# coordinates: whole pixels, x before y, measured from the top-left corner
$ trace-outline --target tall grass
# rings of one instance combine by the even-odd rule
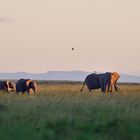
[[[30,139],[39,140],[92,140],[136,140],[140,139],[140,85],[120,85],[120,89],[119,93],[107,94],[105,95],[100,92],[100,90],[96,90],[89,93],[87,89],[85,88],[83,93],[80,93],[81,83],[62,83],[52,84],[45,83],[38,85],[38,91],[36,95],[18,95],[14,93],[8,93],[0,92],[0,104],[3,106],[0,106],[0,140],[26,140]]]

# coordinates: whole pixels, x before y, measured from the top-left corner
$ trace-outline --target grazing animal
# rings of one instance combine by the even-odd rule
[[[83,89],[85,84],[87,85],[89,91],[91,91],[93,89],[97,89],[101,88],[101,91],[104,93],[109,91],[110,85],[111,72],[105,72],[107,73],[97,74],[94,73],[89,75],[85,78],[84,84],[83,82],[83,87],[81,89],[81,93]]]
[[[13,82],[9,81],[0,81],[0,90],[7,91],[15,91],[15,84]]]
[[[23,95],[26,91],[29,95],[30,93],[30,89],[32,89],[35,95],[36,91],[36,85],[37,85],[35,81],[30,79],[21,79],[17,81],[16,86],[16,92],[19,93],[21,92]]]

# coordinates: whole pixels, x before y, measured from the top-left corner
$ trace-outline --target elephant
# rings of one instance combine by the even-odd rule
[[[120,77],[120,75],[116,72],[112,72],[111,75],[110,87],[109,91],[110,90],[111,93],[113,89],[114,86],[115,91],[118,91],[118,87],[116,85],[117,82]]]
[[[35,95],[36,91],[36,85],[37,85],[35,81],[30,79],[19,79],[16,84],[16,92],[19,93],[21,92],[23,95],[26,91],[29,95],[30,93],[30,89],[32,89]]]
[[[5,80],[1,81],[0,82],[0,90],[7,91],[15,91],[15,84],[13,82]]]
[[[93,73],[89,75],[85,78],[85,80],[81,89],[81,93],[82,92],[85,84],[87,85],[89,91],[91,91],[93,89],[97,89],[101,88],[101,90],[103,93],[108,92],[109,92],[110,85],[111,73],[112,72],[107,72],[105,73],[97,74]]]

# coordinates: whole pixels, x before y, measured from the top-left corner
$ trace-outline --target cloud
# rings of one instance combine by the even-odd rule
[[[0,17],[0,23],[14,23],[15,21],[15,19],[7,17]]]

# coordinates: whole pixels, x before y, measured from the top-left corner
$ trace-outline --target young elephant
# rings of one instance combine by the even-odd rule
[[[83,86],[81,90],[81,93],[83,89],[85,84],[86,84],[90,92],[92,89],[97,89],[101,88],[101,91],[104,93],[109,91],[110,84],[111,72],[105,72],[107,73],[98,74],[94,74],[94,73],[87,76],[83,84]]]
[[[15,84],[13,82],[9,81],[0,81],[0,90],[7,91],[15,91]]]
[[[26,91],[28,94],[30,94],[30,89],[32,89],[35,95],[36,91],[36,82],[34,80],[28,79],[21,79],[17,81],[16,86],[16,91],[17,93],[22,92],[23,95]]]

